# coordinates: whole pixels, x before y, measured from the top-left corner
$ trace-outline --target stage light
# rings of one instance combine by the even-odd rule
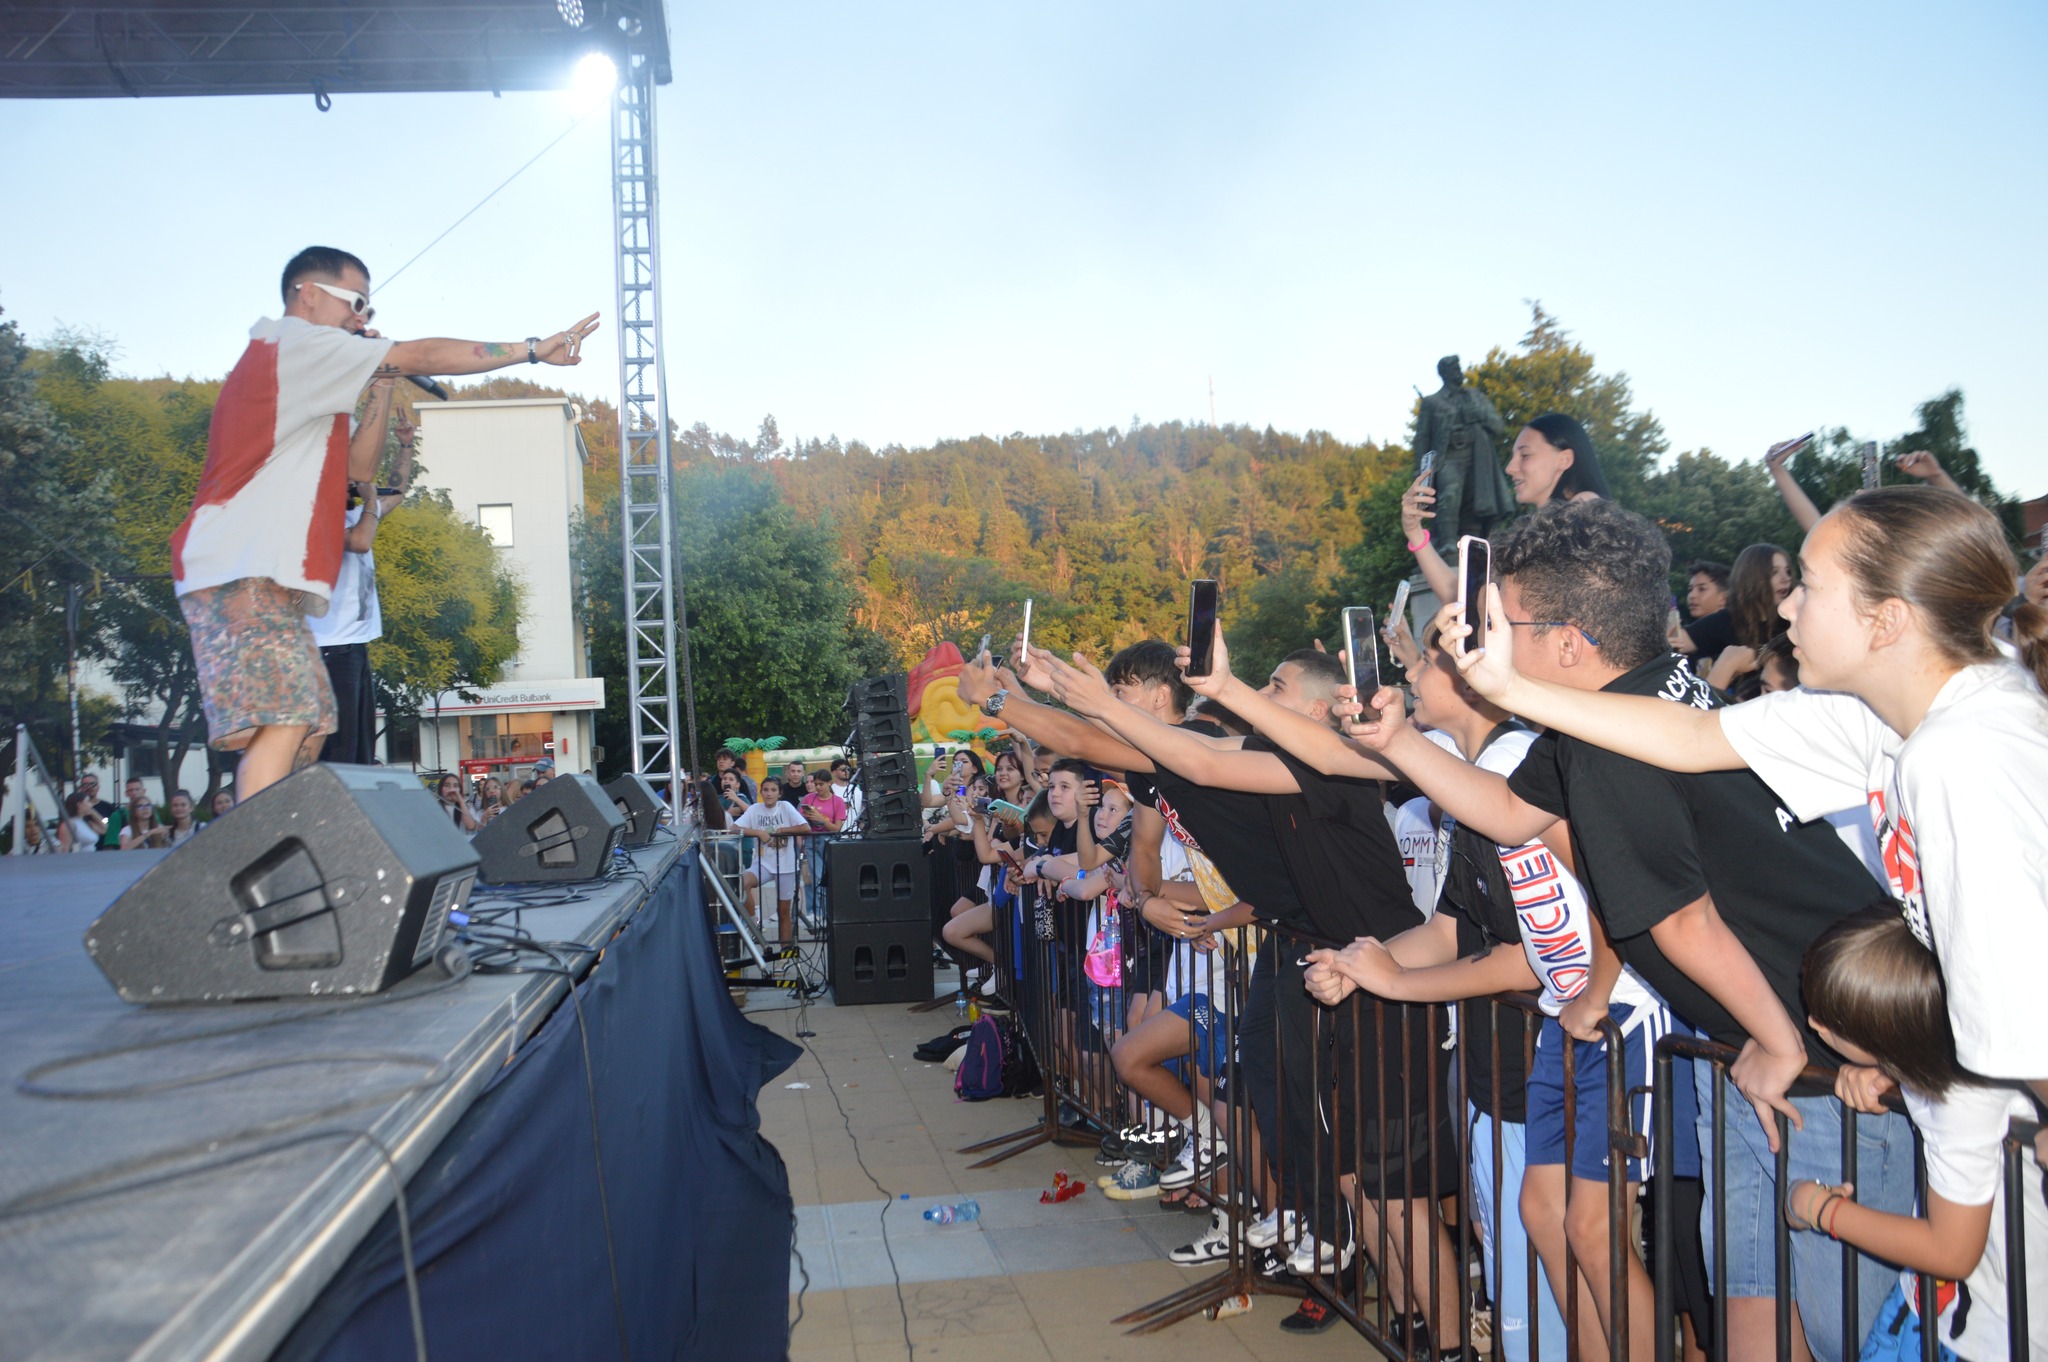
[[[593,51],[584,55],[577,63],[572,74],[569,91],[571,105],[579,113],[595,111],[608,101],[617,83],[617,67],[604,53]]]
[[[583,27],[585,20],[585,12],[582,0],[557,0],[558,13],[564,22],[572,28],[579,29]]]

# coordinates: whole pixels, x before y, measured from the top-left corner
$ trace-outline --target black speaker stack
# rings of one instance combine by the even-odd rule
[[[835,1003],[842,1006],[878,1003],[918,1003],[930,1000],[933,990],[928,865],[918,838],[883,840],[850,840],[831,844],[827,850],[830,920],[830,978]]]
[[[917,797],[917,774],[907,703],[907,678],[901,672],[855,682],[846,701],[847,719],[855,752],[864,810],[861,823],[862,836],[869,839],[919,838],[922,807]]]

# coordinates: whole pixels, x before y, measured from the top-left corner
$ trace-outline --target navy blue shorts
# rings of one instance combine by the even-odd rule
[[[1545,1017],[1537,1039],[1534,1060],[1527,1079],[1527,1166],[1566,1164],[1564,1065],[1565,1034],[1556,1018]],[[1573,1044],[1575,1102],[1573,1141],[1569,1159],[1571,1175],[1604,1183],[1608,1176],[1610,1149],[1608,1135],[1608,1045],[1603,1042]],[[1632,1007],[1617,1005],[1608,1010],[1623,1034],[1626,1104],[1630,1131],[1649,1139],[1652,1131],[1649,1086],[1650,1066],[1656,1043],[1672,1025],[1667,1011],[1645,1007],[1640,1018]],[[1676,1083],[1668,1099],[1674,1101],[1674,1131],[1678,1176],[1700,1175],[1695,1125],[1696,1097],[1690,1084]],[[1647,1181],[1651,1166],[1649,1160],[1629,1159],[1625,1176],[1631,1182]]]

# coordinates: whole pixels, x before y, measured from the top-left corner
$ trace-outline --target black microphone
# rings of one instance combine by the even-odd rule
[[[407,380],[419,388],[441,401],[447,401],[451,400],[450,394],[432,378],[423,376],[411,375],[403,375]]]

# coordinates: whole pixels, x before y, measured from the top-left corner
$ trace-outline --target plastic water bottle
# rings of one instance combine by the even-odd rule
[[[964,982],[961,991],[956,997],[955,1004],[956,1021],[964,1021],[968,1018],[969,1000],[965,991]]]
[[[922,1217],[929,1222],[940,1224],[949,1224],[959,1222],[970,1222],[978,1220],[980,1209],[976,1201],[969,1199],[957,1204],[937,1204],[927,1209]]]

